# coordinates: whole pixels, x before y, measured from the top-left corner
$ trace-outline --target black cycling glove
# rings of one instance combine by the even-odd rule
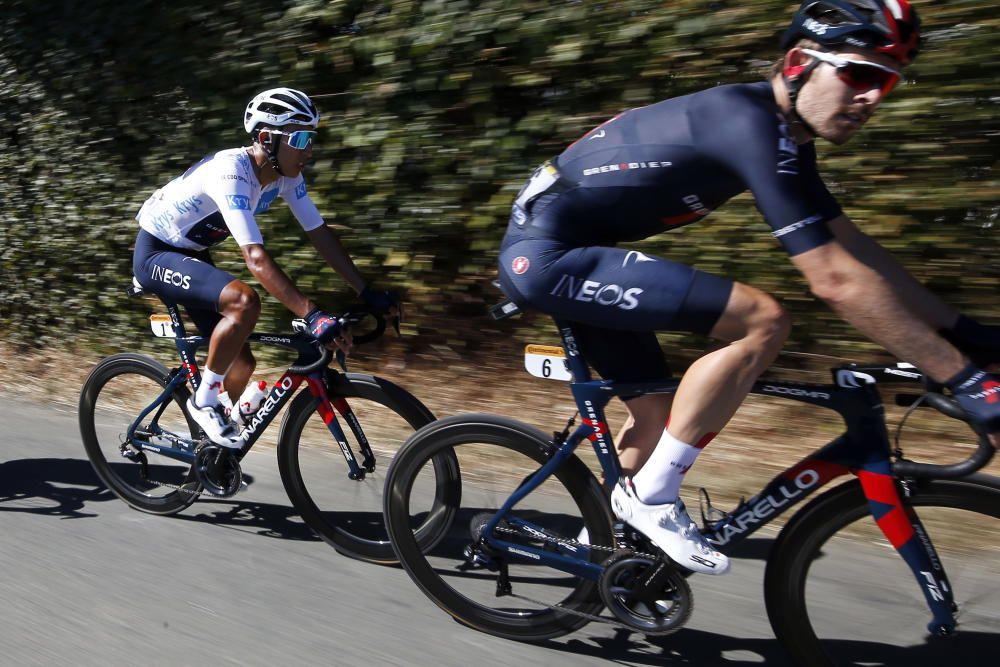
[[[336,317],[317,308],[313,308],[304,318],[308,326],[308,332],[315,340],[324,345],[328,343],[341,333],[343,326],[341,321]]]
[[[995,363],[1000,363],[1000,326],[984,325],[964,315],[960,315],[954,326],[948,330],[942,330],[938,333],[971,359],[977,366],[985,366]]]
[[[1000,375],[986,372],[981,370],[973,364],[971,364],[945,384],[953,391],[955,398],[972,423],[988,433],[1000,432]]]
[[[360,296],[373,313],[380,315],[385,315],[391,307],[398,307],[398,300],[392,292],[385,290],[381,290],[375,289],[369,284],[361,291]]]

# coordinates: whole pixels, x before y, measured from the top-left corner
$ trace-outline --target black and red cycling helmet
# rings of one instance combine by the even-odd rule
[[[884,53],[894,58],[902,65],[907,65],[915,59],[920,49],[919,18],[916,11],[907,0],[806,0],[802,4],[789,27],[782,36],[781,47],[787,50],[800,39],[808,39],[830,47],[848,45]]]

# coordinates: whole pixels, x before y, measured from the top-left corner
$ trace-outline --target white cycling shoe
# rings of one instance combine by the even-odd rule
[[[204,431],[212,443],[231,449],[240,449],[243,443],[239,436],[238,426],[225,414],[225,408],[221,405],[209,407],[198,407],[194,404],[193,397],[188,399],[187,406],[190,416]]]
[[[730,566],[728,557],[717,551],[705,540],[696,524],[691,520],[682,501],[658,505],[646,505],[638,499],[631,479],[623,477],[623,483],[616,484],[611,495],[612,508],[617,517],[642,533],[679,565],[695,572],[716,575],[726,574]]]

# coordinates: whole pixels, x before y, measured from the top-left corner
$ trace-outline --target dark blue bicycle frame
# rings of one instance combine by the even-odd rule
[[[268,333],[252,333],[248,341],[284,347],[298,351],[299,357],[293,365],[271,388],[267,396],[241,433],[242,445],[236,454],[241,460],[297,390],[303,381],[307,383],[314,397],[315,407],[340,447],[353,478],[365,477],[363,466],[374,464],[374,458],[357,418],[345,401],[337,401],[333,404],[347,421],[361,445],[364,461],[359,464],[333,411],[325,387],[327,364],[316,364],[323,357],[312,342],[303,337]],[[170,447],[148,443],[136,438],[136,431],[150,413],[159,410],[147,428],[150,435],[157,436],[166,434],[156,423],[169,402],[175,389],[186,382],[190,382],[192,391],[196,391],[201,381],[195,358],[196,349],[207,343],[207,338],[198,335],[188,336],[176,305],[164,301],[171,319],[171,327],[182,365],[172,371],[162,393],[133,420],[127,432],[127,441],[138,450],[148,450],[163,456],[191,464],[194,460],[197,441],[174,437],[181,447]],[[315,370],[302,374],[293,372],[293,368],[316,366]]]
[[[846,424],[846,432],[774,478],[762,491],[705,530],[705,537],[723,551],[745,539],[838,476],[853,473],[859,476],[873,516],[881,529],[914,573],[934,618],[930,626],[954,628],[952,588],[929,541],[917,515],[901,500],[905,494],[892,470],[890,441],[886,429],[882,399],[873,382],[860,379],[885,369],[869,368],[856,376],[850,368],[834,369],[837,384],[825,385],[778,382],[755,382],[751,393],[805,402],[838,412]],[[596,581],[604,568],[600,563],[590,562],[590,549],[578,548],[579,556],[566,553],[574,548],[561,546],[558,552],[501,539],[494,530],[502,520],[527,532],[545,535],[545,530],[526,521],[507,515],[511,509],[555,472],[585,438],[590,440],[599,460],[608,491],[619,481],[621,470],[603,410],[613,397],[628,397],[654,393],[673,393],[680,381],[672,378],[661,382],[620,384],[610,381],[592,379],[588,366],[580,355],[570,327],[556,319],[566,356],[567,365],[575,380],[570,385],[582,422],[558,447],[550,459],[512,494],[481,531],[490,547],[525,562],[543,565]],[[884,378],[900,381],[895,374]]]

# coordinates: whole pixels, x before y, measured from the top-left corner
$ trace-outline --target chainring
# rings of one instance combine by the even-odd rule
[[[237,458],[231,450],[214,444],[202,444],[196,451],[193,466],[197,477],[206,492],[214,496],[225,498],[234,495],[240,490],[242,482],[242,472]]]
[[[604,562],[605,567],[598,581],[600,595],[607,608],[619,621],[632,628],[647,635],[660,636],[674,633],[685,625],[693,610],[693,598],[691,590],[685,578],[673,564],[661,559],[655,560],[626,551],[612,556]]]

